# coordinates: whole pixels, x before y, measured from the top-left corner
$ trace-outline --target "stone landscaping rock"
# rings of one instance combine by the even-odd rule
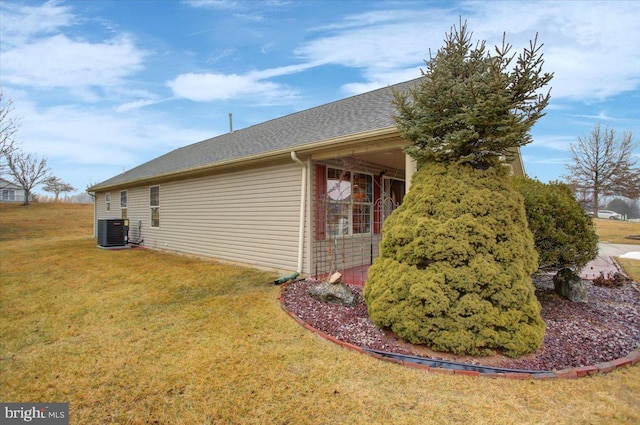
[[[553,278],[555,292],[573,302],[587,302],[588,300],[587,293],[581,278],[569,268],[564,268],[557,272],[557,273]]]
[[[308,293],[310,296],[322,302],[342,305],[351,307],[355,305],[355,296],[352,289],[342,283],[333,284],[324,282],[310,287]]]
[[[337,284],[342,282],[342,274],[338,272],[334,272],[336,273],[331,274],[328,280],[329,283],[333,284]]]

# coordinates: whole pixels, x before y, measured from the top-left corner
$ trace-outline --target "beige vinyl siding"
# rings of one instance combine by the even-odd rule
[[[289,272],[295,271],[297,264],[298,228],[301,168],[296,164],[287,162],[279,165],[240,171],[188,180],[160,183],[160,227],[150,228],[149,186],[129,189],[129,200],[128,215],[131,227],[137,226],[137,221],[142,220],[142,235],[144,246],[213,258],[225,261],[248,264],[263,268]]]
[[[103,192],[96,194],[96,213],[98,219],[114,219],[121,218],[120,197],[120,191]],[[111,194],[110,211],[107,211],[106,206],[106,196],[107,192]]]
[[[147,229],[149,229],[151,220],[150,219],[151,214],[149,206],[149,190],[147,186],[128,189],[128,198],[127,217],[129,221],[129,237],[131,241],[138,242],[140,238],[146,241],[145,237],[149,233]]]

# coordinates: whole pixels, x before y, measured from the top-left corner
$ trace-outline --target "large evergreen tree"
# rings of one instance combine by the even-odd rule
[[[531,140],[528,131],[540,117],[549,100],[549,93],[539,93],[553,76],[542,72],[542,57],[535,41],[518,56],[510,54],[511,46],[505,43],[495,49],[496,55],[487,54],[484,41],[473,45],[465,23],[445,37],[445,45],[428,61],[420,83],[410,92],[396,94],[397,125],[402,136],[412,143],[406,151],[418,161],[419,169],[404,203],[385,222],[380,255],[370,269],[364,293],[370,316],[378,326],[392,329],[398,335],[414,343],[423,343],[434,349],[462,354],[487,354],[497,351],[514,356],[534,351],[543,342],[544,327],[530,275],[537,269],[537,258],[532,235],[527,226],[524,203],[502,162]]]
[[[487,52],[484,41],[473,44],[466,25],[461,23],[459,30],[454,27],[445,39],[445,45],[428,61],[419,85],[405,93],[396,93],[396,104],[398,111],[396,123],[403,137],[413,143],[406,152],[420,161],[438,161],[468,163],[476,168],[486,168],[497,164],[503,158],[510,159],[515,153],[515,149],[531,142],[530,129],[543,114],[543,110],[549,102],[551,92],[539,93],[552,78],[552,74],[542,72],[543,59],[536,38],[518,57],[511,53],[512,47],[503,40],[502,46],[495,46],[495,56]]]

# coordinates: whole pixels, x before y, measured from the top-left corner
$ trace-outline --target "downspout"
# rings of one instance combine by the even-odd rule
[[[299,159],[294,151],[291,151],[290,155],[292,160],[301,166],[301,186],[300,195],[299,228],[298,254],[297,263],[297,270],[293,273],[282,277],[274,281],[273,284],[282,284],[299,276],[302,272],[303,264],[304,242],[304,230],[306,206],[307,178],[307,168],[304,162]]]
[[[93,197],[93,239],[97,238],[97,214],[98,216],[97,209],[97,194],[95,191]]]

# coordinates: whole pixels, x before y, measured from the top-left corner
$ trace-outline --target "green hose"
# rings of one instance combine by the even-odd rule
[[[298,272],[294,272],[294,273],[284,276],[274,281],[273,282],[274,285],[279,285],[284,283],[290,280],[292,280],[298,277],[301,274]]]

